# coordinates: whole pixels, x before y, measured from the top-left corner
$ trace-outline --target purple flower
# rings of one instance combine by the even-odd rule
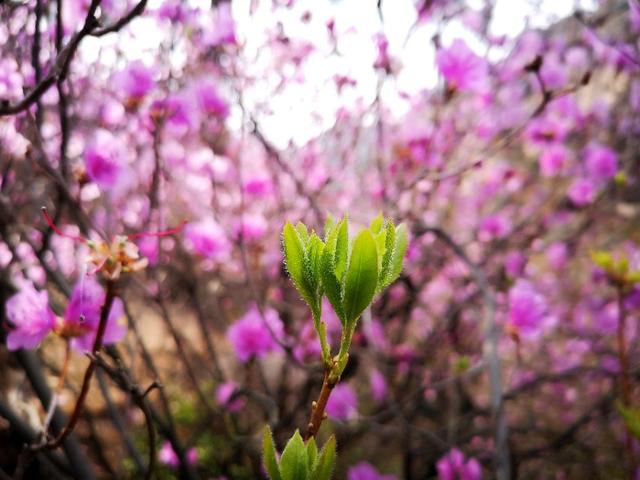
[[[116,76],[117,87],[121,90],[125,97],[127,103],[134,102],[138,102],[144,98],[150,90],[152,90],[155,84],[153,77],[154,72],[140,61],[135,61],[130,63],[127,67]]]
[[[224,256],[229,252],[230,248],[229,242],[222,228],[212,219],[208,219],[195,223],[188,224],[185,228],[185,234],[186,241],[191,250],[203,257],[209,259],[219,259]]]
[[[374,466],[367,462],[360,462],[353,466],[348,469],[347,478],[349,480],[396,480],[396,477],[393,475],[383,475],[378,472]]]
[[[609,179],[615,176],[617,171],[617,154],[611,149],[603,145],[596,142],[593,142],[585,148],[586,164],[587,170],[592,178],[598,180],[602,179],[603,180]]]
[[[358,404],[358,400],[356,395],[352,388],[347,384],[343,383],[339,383],[333,390],[327,403],[326,410],[327,414],[331,417],[338,420],[346,420],[354,418],[357,414]]]
[[[268,226],[267,222],[263,216],[259,214],[254,215],[246,214],[234,226],[234,231],[236,238],[242,238],[243,241],[249,242],[261,239],[265,234],[267,232]]]
[[[201,82],[196,88],[196,94],[198,101],[200,107],[204,113],[211,115],[220,119],[225,119],[229,113],[229,106],[225,99],[221,97],[213,83],[209,82]]]
[[[263,175],[256,175],[248,177],[243,186],[243,189],[245,193],[254,197],[264,197],[269,194],[273,190],[273,186],[271,180],[267,176]]]
[[[91,180],[97,184],[102,190],[109,190],[116,186],[121,175],[122,168],[120,156],[115,147],[116,141],[112,134],[105,130],[99,130],[96,134],[92,142],[85,148],[84,158],[87,174]]]
[[[249,310],[228,329],[227,335],[235,350],[238,358],[241,362],[245,363],[253,358],[262,358],[269,352],[279,349],[278,340],[284,339],[284,330],[282,322],[277,312],[271,308],[265,308],[263,317],[257,307],[254,304]]]
[[[503,238],[509,234],[511,230],[511,222],[503,215],[496,214],[485,217],[480,223],[479,238],[484,241],[490,241],[490,240]]]
[[[232,15],[231,2],[223,2],[219,4],[216,13],[216,17],[211,27],[203,34],[203,44],[211,46],[216,46],[228,44],[236,44],[237,40],[235,30],[235,23]]]
[[[581,207],[591,204],[595,200],[596,190],[592,180],[585,178],[578,178],[573,181],[569,187],[568,191],[568,195],[570,199],[576,206]]]
[[[79,351],[90,351],[93,346],[100,320],[101,311],[107,295],[104,290],[96,280],[90,277],[86,277],[79,281],[75,286],[65,312],[60,328],[62,335],[71,337],[71,347]],[[124,323],[124,312],[121,300],[116,298],[111,307],[103,339],[105,345],[116,343],[121,340],[126,334],[127,329]]]
[[[561,173],[567,162],[569,154],[568,148],[560,144],[554,144],[546,147],[539,159],[540,170],[543,177],[551,177]]]
[[[545,299],[528,280],[518,279],[515,284],[509,291],[508,297],[509,303],[509,310],[508,315],[509,323],[517,329],[518,333],[524,337],[535,337],[540,333],[546,319],[547,313],[547,305]]]
[[[382,402],[385,398],[387,394],[387,385],[386,380],[383,374],[379,370],[375,369],[370,372],[370,385],[372,396],[376,402]]]
[[[450,47],[441,49],[436,54],[436,63],[439,70],[451,87],[463,91],[476,91],[484,86],[487,76],[487,64],[485,60],[475,54],[462,39],[456,39]]]
[[[165,440],[162,445],[160,450],[158,453],[158,458],[159,462],[170,467],[175,468],[179,465],[179,459],[170,442]],[[189,464],[194,465],[198,460],[198,455],[197,450],[194,446],[186,451],[186,459]]]
[[[32,284],[27,284],[22,290],[8,300],[6,304],[6,317],[13,328],[7,336],[7,349],[16,350],[21,348],[32,349],[37,347],[48,333],[55,328],[55,316],[48,304],[48,295],[46,291],[36,291]]]
[[[244,398],[240,396],[233,398],[238,386],[234,381],[230,381],[220,384],[216,389],[215,396],[218,404],[231,412],[236,412],[242,409],[246,403]]]
[[[476,459],[472,458],[466,461],[463,453],[459,450],[455,448],[451,450],[437,462],[438,480],[481,480],[482,476],[481,466]]]

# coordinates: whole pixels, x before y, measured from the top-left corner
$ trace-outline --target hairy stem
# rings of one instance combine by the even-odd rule
[[[315,437],[321,425],[322,421],[326,418],[325,409],[331,393],[337,382],[333,382],[330,378],[331,374],[331,369],[325,369],[324,377],[322,387],[317,401],[313,403],[310,419],[307,426],[307,430],[304,436],[305,441],[309,440],[311,437]]]

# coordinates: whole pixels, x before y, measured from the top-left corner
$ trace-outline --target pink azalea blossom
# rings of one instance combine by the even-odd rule
[[[529,338],[537,337],[541,333],[542,329],[545,325],[547,316],[547,304],[545,299],[535,288],[531,282],[523,279],[518,279],[515,284],[509,291],[508,297],[509,305],[508,319],[510,323],[522,337]]]
[[[48,333],[55,328],[55,316],[48,303],[48,293],[44,291],[37,291],[30,282],[19,292],[8,300],[6,304],[6,316],[12,328],[7,337],[7,349],[16,350],[21,348],[32,349],[37,347]]]
[[[486,217],[481,221],[479,231],[479,238],[484,241],[488,241],[503,238],[511,232],[511,224],[507,217],[499,214],[495,214]]]
[[[243,188],[244,192],[250,196],[258,198],[262,198],[266,196],[271,193],[274,187],[270,179],[266,175],[262,175],[258,174],[249,176],[244,183]]]
[[[144,98],[155,86],[153,70],[147,67],[140,61],[133,61],[124,70],[117,74],[115,79],[117,88],[123,95],[127,102],[137,102]]]
[[[213,116],[223,120],[229,115],[229,107],[227,102],[219,93],[215,85],[210,82],[200,82],[196,88],[196,94],[199,106],[205,114]]]
[[[585,161],[588,173],[594,180],[606,180],[614,177],[617,171],[617,154],[610,148],[596,142],[589,144],[585,150]]]
[[[74,288],[59,328],[63,331],[74,332],[71,342],[71,347],[79,351],[90,351],[93,346],[99,324],[101,312],[106,298],[106,293],[100,284],[92,277],[85,277],[78,282]],[[122,301],[116,297],[111,307],[103,339],[105,345],[116,343],[123,339],[127,331]]]
[[[212,46],[217,46],[229,44],[236,44],[237,42],[235,27],[235,23],[233,17],[231,7],[231,2],[222,2],[217,6],[215,21],[209,26],[208,26],[204,34],[203,41],[204,44]]]
[[[221,384],[216,388],[215,395],[217,404],[232,412],[236,412],[242,409],[247,401],[241,396],[233,397],[238,387],[238,386],[234,381],[230,381]]]
[[[249,215],[251,214],[247,214],[242,217],[242,219],[235,224],[234,229],[235,237],[240,238],[244,241],[249,242],[255,241],[261,239],[265,235],[268,230],[268,224],[264,216],[257,214]]]
[[[379,370],[375,369],[371,371],[369,378],[370,382],[370,387],[372,396],[376,402],[382,402],[386,397],[388,388],[386,380],[383,374]]]
[[[464,455],[459,449],[452,449],[438,461],[436,466],[439,480],[482,480],[482,470],[478,461],[473,458],[466,460]]]
[[[174,468],[178,467],[179,463],[179,459],[170,442],[168,441],[164,441],[158,453],[158,461],[163,464],[168,466]],[[192,465],[196,464],[198,460],[198,453],[196,448],[192,447],[186,451],[186,458],[188,463]]]
[[[544,150],[539,160],[541,175],[547,177],[551,177],[557,175],[562,172],[567,163],[569,155],[569,150],[564,145],[558,144],[554,144],[544,149]]]
[[[330,418],[338,420],[347,420],[352,419],[357,416],[358,410],[358,400],[356,395],[351,386],[345,383],[340,383],[334,387],[326,407],[326,411]]]
[[[184,234],[187,246],[194,252],[203,257],[209,259],[217,260],[225,256],[230,251],[230,245],[224,230],[212,219],[208,219],[195,223],[190,223],[185,228]]]
[[[568,195],[570,199],[576,206],[581,207],[591,204],[595,200],[596,194],[596,189],[592,181],[587,178],[577,178],[570,184],[568,191]]]
[[[105,130],[98,130],[94,137],[92,142],[86,147],[84,154],[84,158],[87,174],[91,180],[97,184],[101,189],[106,190],[112,189],[117,185],[123,171],[121,153],[116,149],[117,141],[112,134]]]
[[[450,47],[440,49],[436,54],[436,63],[439,70],[451,87],[463,91],[477,91],[485,85],[487,78],[488,69],[486,61],[474,53],[462,39],[456,39]]]
[[[380,474],[374,466],[367,462],[359,462],[359,463],[349,468],[347,474],[347,480],[396,480],[397,477],[394,475],[386,475]]]
[[[279,350],[279,345],[277,340],[283,340],[284,336],[284,328],[281,320],[277,312],[271,308],[266,308],[263,310],[264,318],[255,304],[243,316],[231,325],[227,332],[227,337],[235,349],[236,355],[241,362],[245,363],[254,358],[263,358],[268,352]]]

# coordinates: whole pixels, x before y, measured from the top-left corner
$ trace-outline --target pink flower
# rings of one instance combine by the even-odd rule
[[[243,216],[243,218],[235,224],[234,228],[235,238],[242,238],[244,242],[249,242],[261,239],[264,236],[268,229],[268,224],[264,217],[264,216],[258,214],[252,215],[247,214]]]
[[[390,70],[391,64],[390,58],[388,53],[388,49],[389,43],[386,36],[382,33],[378,33],[375,37],[376,47],[377,45],[378,54],[376,59],[374,63],[374,68],[378,68],[386,70]]]
[[[609,179],[615,176],[617,171],[617,154],[611,149],[603,145],[596,142],[593,142],[585,148],[586,163],[587,171],[592,178],[598,180],[602,179],[603,180]]]
[[[581,207],[591,204],[595,200],[596,190],[592,180],[585,178],[578,178],[573,181],[569,187],[568,191],[568,195],[570,199],[576,206]]]
[[[196,223],[190,223],[185,228],[185,237],[187,245],[191,250],[203,257],[209,259],[219,259],[227,254],[230,250],[230,245],[225,233],[221,227],[212,219],[207,219]]]
[[[13,328],[7,336],[7,349],[16,350],[21,348],[32,349],[37,347],[48,333],[52,331],[55,326],[55,316],[48,304],[48,293],[44,291],[37,291],[30,282],[19,292],[8,300],[6,304],[6,317]]]
[[[347,478],[349,480],[396,480],[396,476],[392,475],[383,475],[378,472],[374,466],[367,462],[360,462],[353,466],[348,469]]]
[[[542,176],[551,177],[561,173],[567,162],[569,154],[568,148],[560,144],[554,144],[545,148],[539,160],[539,163]]]
[[[463,91],[476,91],[483,87],[486,83],[488,70],[486,61],[473,52],[462,39],[456,39],[450,47],[441,49],[436,54],[436,63],[439,70],[451,87]]]
[[[466,461],[463,453],[459,450],[455,448],[451,450],[437,462],[438,480],[481,480],[482,476],[481,466],[476,459],[472,458]]]
[[[105,130],[98,130],[92,142],[86,148],[84,154],[84,158],[87,174],[91,180],[97,184],[102,190],[109,190],[116,186],[120,178],[122,171],[122,163],[120,155],[115,146],[118,143],[111,133]]]
[[[229,115],[229,107],[227,102],[221,97],[213,83],[209,82],[201,82],[196,88],[196,94],[199,106],[205,114],[208,114],[223,120]]]
[[[511,230],[511,223],[504,215],[496,214],[485,217],[480,223],[479,238],[483,241],[488,241],[503,238],[509,234]]]
[[[102,308],[106,298],[106,293],[97,281],[91,277],[84,277],[75,286],[65,312],[64,317],[59,327],[62,333],[71,337],[71,347],[79,351],[91,351],[96,336]],[[111,307],[103,339],[105,345],[116,343],[125,337],[127,329],[124,323],[124,309],[120,299],[116,298]]]
[[[358,404],[358,400],[356,395],[351,386],[345,383],[340,383],[335,386],[327,403],[326,410],[327,414],[331,417],[338,420],[348,420],[357,416]]]
[[[524,138],[533,145],[545,148],[552,144],[564,141],[570,130],[567,124],[553,117],[541,117],[533,119],[529,122],[524,132]]]
[[[510,324],[515,327],[521,336],[531,338],[537,336],[541,331],[547,319],[547,304],[545,299],[528,280],[518,279],[515,284],[509,291],[508,297],[509,305],[508,319]]]
[[[243,189],[245,193],[251,196],[260,198],[264,197],[269,194],[273,190],[273,186],[271,180],[265,175],[255,175],[248,177],[243,186]]]
[[[375,369],[370,372],[370,385],[372,396],[376,402],[382,402],[386,398],[388,389],[386,380],[383,374],[379,370]]]
[[[177,455],[173,449],[169,441],[165,441],[162,445],[160,450],[158,454],[158,459],[160,463],[173,467],[177,467],[179,463],[179,460]]]
[[[179,459],[170,442],[168,441],[164,441],[158,453],[158,458],[159,462],[170,467],[175,468],[179,465]],[[188,463],[192,465],[196,464],[198,460],[198,455],[197,450],[194,446],[186,451],[186,458]]]
[[[233,398],[238,386],[234,381],[230,381],[220,384],[216,389],[215,395],[217,403],[231,412],[236,412],[242,409],[246,402],[244,398],[240,396]]]
[[[277,312],[271,308],[264,308],[264,319],[255,304],[249,310],[228,329],[227,335],[235,350],[238,358],[241,362],[245,363],[253,358],[262,358],[269,352],[280,349],[277,339],[281,341],[284,337],[284,328],[281,320]]]
[[[117,74],[115,79],[118,89],[121,90],[127,102],[138,102],[144,98],[153,88],[155,84],[153,77],[153,71],[147,67],[140,61],[133,61],[124,70]]]
[[[231,2],[221,2],[216,11],[216,17],[210,28],[204,33],[203,40],[203,44],[211,46],[216,46],[228,44],[236,44],[237,42],[235,27],[235,23],[232,15]]]

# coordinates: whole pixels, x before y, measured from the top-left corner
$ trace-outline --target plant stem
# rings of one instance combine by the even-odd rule
[[[64,428],[56,438],[49,442],[30,446],[30,451],[37,451],[43,448],[55,449],[61,445],[64,441],[72,432],[79,419],[82,410],[89,390],[91,380],[97,364],[92,360],[89,364],[85,372],[80,393],[69,421]],[[115,281],[109,280],[106,284],[106,293],[105,302],[101,309],[100,319],[96,337],[93,344],[92,352],[95,356],[102,347],[102,343],[110,311],[115,298]]]
[[[629,360],[627,355],[626,336],[626,309],[624,303],[624,288],[618,285],[617,292],[618,314],[617,341],[619,362],[620,366],[620,384],[622,392],[622,403],[628,409],[631,405],[631,385],[629,375]],[[632,436],[628,426],[625,426],[625,445],[627,453],[628,468],[630,479],[634,478],[635,460],[633,450]]]
[[[311,437],[315,437],[321,425],[322,421],[326,418],[325,409],[330,395],[337,382],[330,381],[331,369],[325,369],[324,377],[322,387],[317,401],[313,404],[310,418],[304,438],[305,441],[309,440]]]

